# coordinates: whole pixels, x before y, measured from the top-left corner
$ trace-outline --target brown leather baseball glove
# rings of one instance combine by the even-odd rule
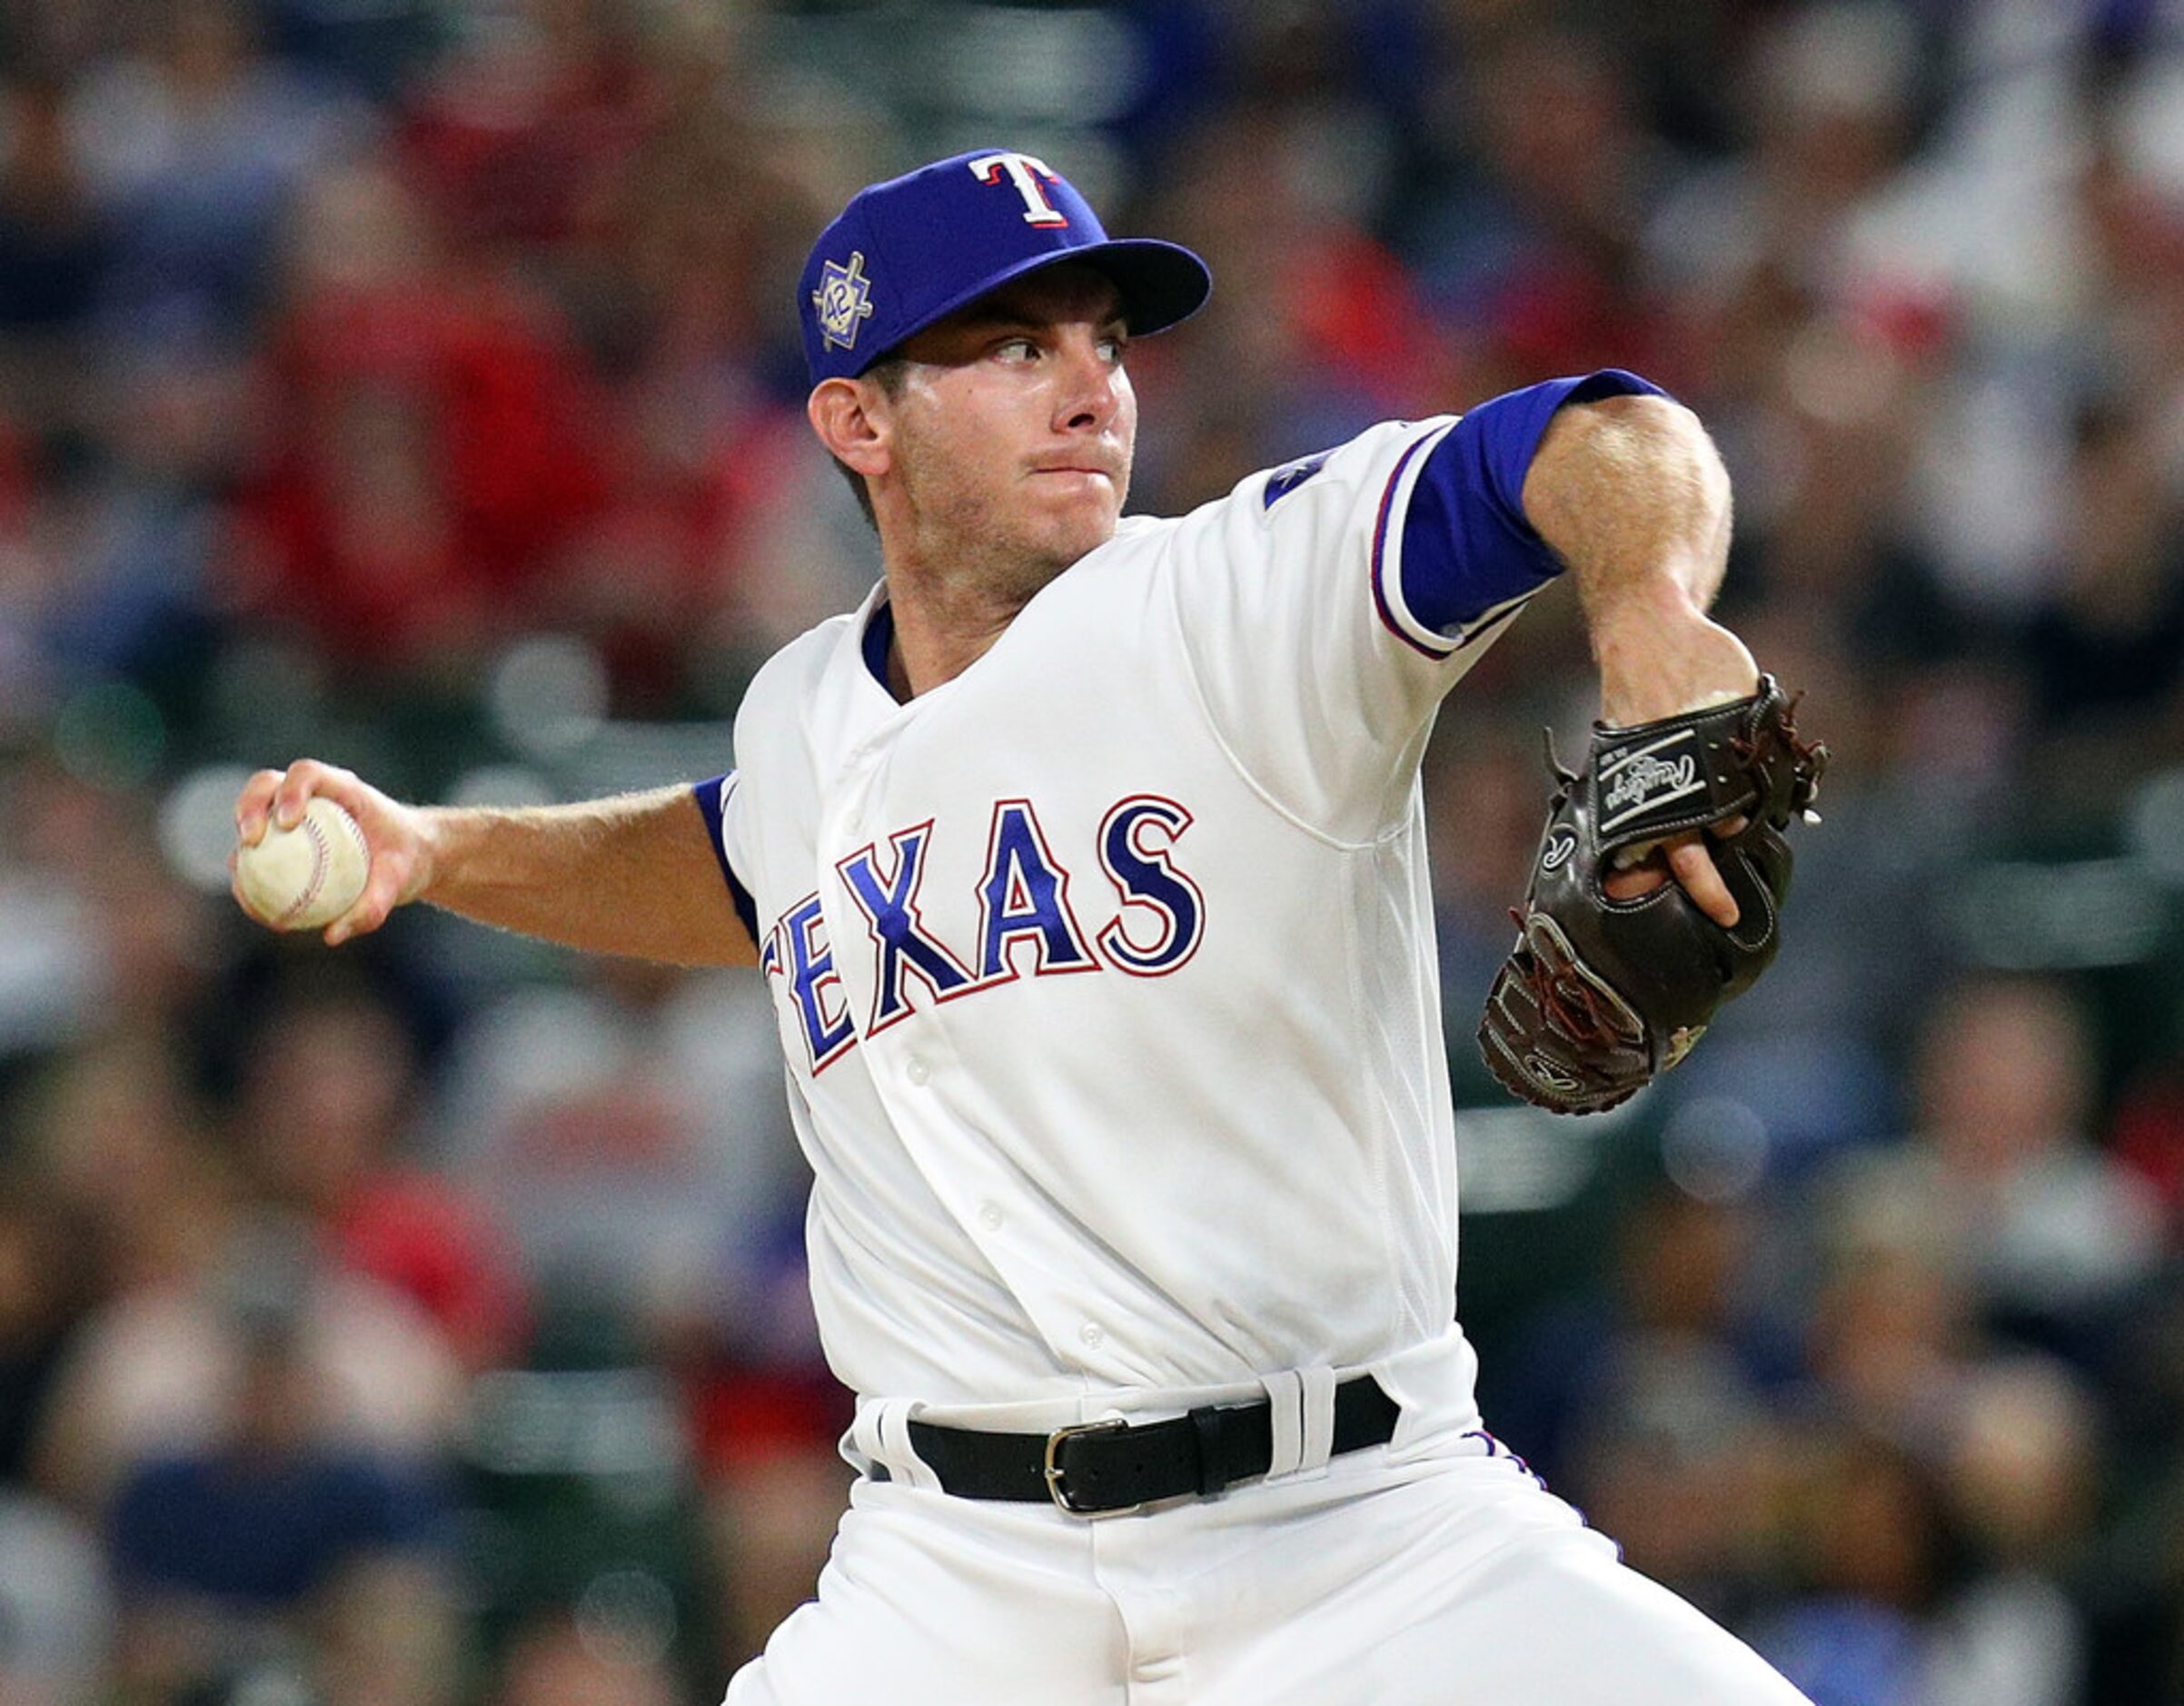
[[[1783,832],[1793,817],[1808,817],[1827,758],[1825,746],[1802,739],[1792,719],[1793,705],[1772,677],[1762,676],[1759,692],[1747,699],[1630,728],[1594,727],[1587,763],[1575,776],[1561,769],[1523,911],[1513,912],[1521,934],[1490,990],[1478,1036],[1486,1064],[1513,1094],[1554,1112],[1581,1114],[1613,1108],[1685,1056],[1723,1002],[1748,989],[1774,957],[1793,858]],[[1603,882],[1618,851],[1694,830],[1709,831],[1712,854],[1741,915],[1733,928],[1714,923],[1673,880],[1632,899],[1610,897]]]

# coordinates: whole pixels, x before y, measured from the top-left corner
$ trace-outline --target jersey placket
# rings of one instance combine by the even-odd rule
[[[884,844],[899,811],[889,817],[882,779],[905,723],[897,719],[857,742],[822,809],[816,869],[819,903],[841,991],[859,1042],[834,1070],[863,1071],[897,1136],[938,1199],[1020,1304],[1057,1360],[1114,1381],[1124,1372],[1105,1366],[1109,1327],[1083,1297],[1067,1295],[1056,1285],[1052,1251],[1042,1261],[1020,1179],[957,1109],[968,1069],[956,1046],[954,1017],[913,980],[906,994],[913,1013],[873,1032],[878,968],[867,920],[838,866],[863,848]],[[814,1081],[817,1096],[828,1094],[824,1076]]]

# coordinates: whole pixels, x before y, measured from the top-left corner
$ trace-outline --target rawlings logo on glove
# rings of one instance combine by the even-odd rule
[[[1486,1065],[1513,1094],[1554,1112],[1582,1114],[1614,1107],[1688,1054],[1721,1005],[1752,985],[1777,952],[1779,908],[1789,887],[1793,858],[1782,833],[1793,817],[1807,816],[1827,759],[1825,747],[1802,739],[1792,721],[1792,703],[1769,676],[1753,697],[1625,729],[1595,726],[1585,769],[1575,776],[1556,769],[1558,783],[1512,952],[1491,988],[1478,1036]],[[1603,883],[1619,851],[1692,831],[1709,831],[1709,847],[1741,916],[1733,927],[1714,923],[1673,880],[1632,899],[1613,898]]]

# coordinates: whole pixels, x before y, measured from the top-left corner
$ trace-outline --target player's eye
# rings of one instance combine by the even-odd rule
[[[1127,335],[1117,332],[1100,339],[1099,348],[1104,358],[1117,366],[1123,364],[1127,353],[1129,341]]]
[[[1039,352],[1037,341],[1029,337],[1010,337],[995,345],[994,354],[999,359],[1010,362],[1022,362],[1035,360]]]

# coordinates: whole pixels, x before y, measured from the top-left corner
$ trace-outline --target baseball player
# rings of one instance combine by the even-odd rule
[[[1727,554],[1727,478],[1696,420],[1643,380],[1615,371],[1532,386],[1455,417],[1383,424],[1173,521],[1124,516],[1136,427],[1128,346],[1194,312],[1211,289],[1200,259],[1172,243],[1108,238],[1082,196],[1038,158],[999,148],[961,154],[861,192],[818,240],[799,290],[813,431],[864,490],[886,571],[863,605],[789,644],[754,680],[735,722],[735,772],[694,787],[535,811],[413,808],[312,760],[253,777],[236,808],[244,843],[325,793],[358,817],[374,849],[365,896],[325,933],[338,944],[412,899],[586,949],[758,967],[774,998],[795,1126],[815,1176],[807,1225],[811,1287],[830,1365],[858,1397],[844,1452],[860,1473],[819,1592],[730,1684],[730,1703],[933,1702],[1752,1706],[1802,1698],[1746,1647],[1637,1572],[1484,1429],[1455,1299],[1456,1177],[1417,772],[1439,701],[1542,584],[1566,571],[1583,597],[1608,724],[1632,726],[1754,692],[1754,660],[1704,614]],[[1702,835],[1681,833],[1614,881],[1627,894],[1670,883],[1723,927],[1739,912]]]

